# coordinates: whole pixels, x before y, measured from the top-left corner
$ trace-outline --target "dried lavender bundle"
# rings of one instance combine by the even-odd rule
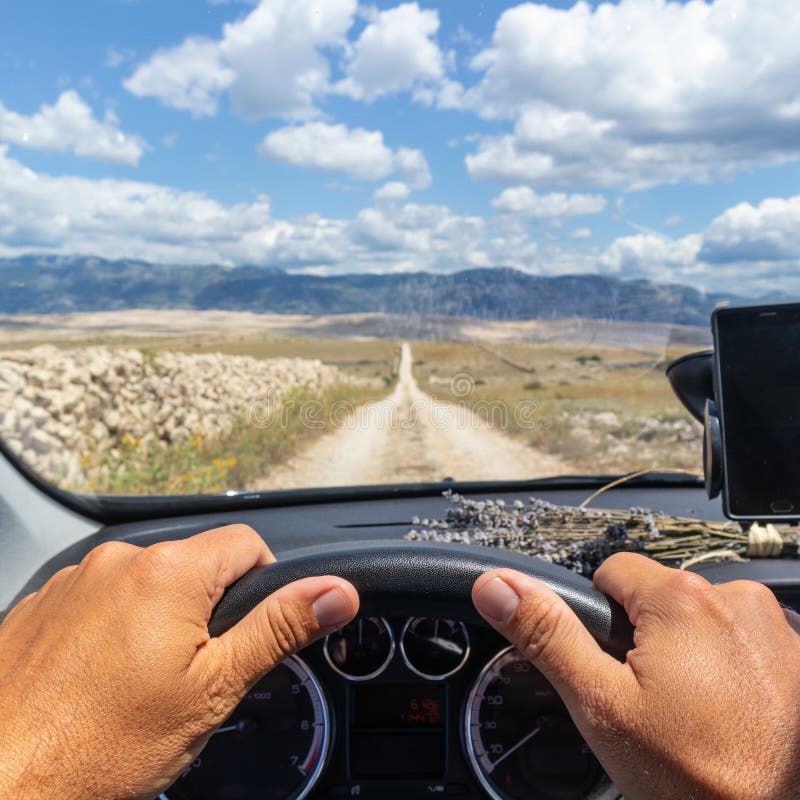
[[[590,577],[606,558],[615,552],[642,552],[658,560],[676,565],[705,560],[741,559],[747,555],[753,555],[753,536],[732,522],[718,522],[671,516],[644,508],[632,507],[626,510],[583,508],[557,505],[533,496],[528,501],[476,500],[448,491],[444,495],[453,503],[442,520],[413,520],[414,528],[405,537],[410,540],[486,545],[528,554],[562,565]],[[798,556],[798,535],[793,532],[772,530],[772,537],[780,535],[777,550],[759,553],[792,557]]]

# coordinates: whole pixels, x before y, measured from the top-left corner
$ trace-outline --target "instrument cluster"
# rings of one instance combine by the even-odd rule
[[[319,643],[288,659],[263,679],[212,737],[204,751],[160,800],[303,800],[307,798],[353,797],[407,800],[437,796],[507,800],[615,800],[620,797],[570,719],[561,700],[544,678],[517,652],[492,631],[455,620],[432,618],[393,619],[360,617]]]

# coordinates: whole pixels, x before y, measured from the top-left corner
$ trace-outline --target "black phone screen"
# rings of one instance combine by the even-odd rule
[[[800,304],[783,306],[720,309],[714,315],[714,333],[717,364],[717,398],[719,402],[725,463],[724,471],[726,511],[733,517],[791,516],[800,514]]]

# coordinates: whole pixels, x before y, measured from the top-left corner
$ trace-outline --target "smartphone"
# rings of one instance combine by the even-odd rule
[[[743,520],[756,520],[767,518],[794,520],[800,518],[800,303],[718,308],[712,314],[712,330],[714,341],[714,386],[722,436],[723,466],[723,510],[729,518]]]

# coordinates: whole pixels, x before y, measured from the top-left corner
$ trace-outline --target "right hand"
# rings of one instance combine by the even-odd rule
[[[579,730],[626,800],[775,800],[800,797],[800,638],[790,626],[771,591],[756,582],[740,581],[714,586],[698,575],[667,568],[639,554],[617,554],[608,559],[595,575],[595,586],[622,604],[635,628],[634,645],[624,664],[603,652],[566,603],[542,583],[512,570],[496,570],[480,577],[473,588],[473,601],[484,618],[529,658],[559,692]]]

